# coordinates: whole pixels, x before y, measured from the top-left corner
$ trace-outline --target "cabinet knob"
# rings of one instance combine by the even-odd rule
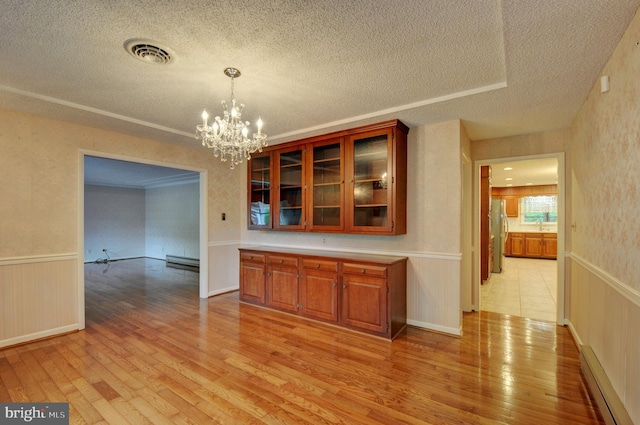
[[[272,273],[267,273],[267,277],[268,275],[270,278],[271,274]]]
[[[361,273],[364,274],[365,273],[365,269],[361,269]]]
[[[251,261],[254,257],[252,256],[250,256]]]
[[[320,264],[318,264],[320,263],[316,264],[316,268],[320,268]]]
[[[280,259],[279,262],[281,265],[283,263],[283,259]]]
[[[336,287],[337,285],[334,281],[332,284],[333,287]]]
[[[346,289],[347,287],[347,285],[345,284],[343,284],[343,289]]]

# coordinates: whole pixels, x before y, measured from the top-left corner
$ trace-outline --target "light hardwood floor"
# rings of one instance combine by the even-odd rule
[[[86,331],[0,350],[0,401],[70,401],[71,423],[154,424],[173,423],[284,424],[603,424],[581,377],[577,350],[567,329],[545,322],[485,312],[464,315],[464,337],[453,337],[410,327],[392,342],[239,303],[237,292],[200,301],[196,272],[166,268],[160,260],[137,259],[102,265],[86,264]]]

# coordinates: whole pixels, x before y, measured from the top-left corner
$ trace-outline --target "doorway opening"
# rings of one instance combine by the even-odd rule
[[[101,262],[106,272],[113,260],[149,258],[163,264],[171,256],[199,262],[197,277],[199,298],[208,298],[207,204],[206,199],[207,175],[206,170],[192,169],[182,166],[94,152],[80,151],[78,177],[78,245],[81,258],[78,264],[78,306],[80,329],[85,328],[85,262]]]
[[[475,169],[479,184],[475,185],[477,204],[475,221],[478,225],[475,234],[477,251],[472,295],[475,309],[525,317],[538,320],[554,321],[564,325],[564,153],[479,161]],[[484,215],[481,209],[481,168],[491,166],[491,184],[488,215]],[[482,255],[488,248],[482,239],[482,219],[488,220],[489,231],[492,235],[487,243],[492,243],[490,253]],[[481,268],[483,261],[489,261],[488,270],[483,277]]]

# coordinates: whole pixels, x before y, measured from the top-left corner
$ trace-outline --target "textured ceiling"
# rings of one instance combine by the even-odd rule
[[[145,189],[180,184],[199,182],[199,173],[195,172],[147,164],[133,163],[133,162],[89,156],[84,156],[84,184],[103,185],[141,189]]]
[[[0,107],[13,109],[193,147],[193,131],[205,106],[212,115],[219,114],[220,100],[230,98],[230,80],[221,71],[231,65],[243,71],[234,86],[237,100],[246,104],[244,118],[254,122],[260,114],[273,143],[397,117],[411,127],[462,118],[472,140],[515,135],[568,127],[639,5],[640,0],[480,0],[326,1],[287,0],[215,2],[204,0],[71,0],[65,1],[3,0],[0,6]],[[167,65],[157,66],[135,59],[122,46],[130,38],[152,39],[171,49],[176,59]]]
[[[492,170],[492,174],[491,183],[493,187],[524,186],[531,185],[542,185],[557,184],[558,180],[558,162],[557,158],[545,158],[543,159],[527,160],[496,162],[491,164]]]

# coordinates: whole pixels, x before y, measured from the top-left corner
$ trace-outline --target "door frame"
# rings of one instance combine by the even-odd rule
[[[474,208],[473,257],[473,276],[471,287],[462,289],[471,292],[472,309],[479,312],[482,308],[480,301],[480,201],[480,167],[486,165],[493,165],[505,162],[552,158],[556,158],[558,162],[558,213],[557,238],[558,242],[557,267],[556,322],[560,325],[567,325],[568,321],[565,315],[566,284],[565,279],[565,240],[566,222],[565,157],[565,152],[557,153],[487,159],[474,161],[473,195],[474,199]]]
[[[208,175],[206,169],[191,167],[180,164],[167,163],[141,158],[80,149],[78,153],[78,182],[77,186],[78,192],[77,196],[78,202],[77,209],[78,217],[77,221],[78,225],[77,231],[78,269],[77,281],[78,285],[78,329],[85,329],[85,293],[84,262],[85,258],[84,249],[84,191],[85,187],[84,178],[84,162],[85,156],[90,156],[108,159],[112,159],[150,165],[174,168],[199,173],[199,254],[200,258],[199,267],[199,298],[208,298],[209,291],[208,250],[208,226],[207,187]]]

